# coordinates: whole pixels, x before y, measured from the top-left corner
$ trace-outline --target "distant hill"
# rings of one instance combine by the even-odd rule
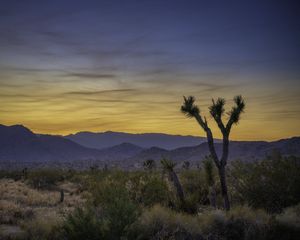
[[[21,125],[8,126],[0,125],[0,161],[13,162],[19,163],[26,162],[60,162],[73,161],[85,159],[95,159],[100,154],[100,150],[90,149],[82,146],[72,141],[59,136],[45,135],[39,135],[35,134],[25,127]]]
[[[100,149],[110,147],[121,144],[125,142],[140,146],[140,147],[145,148],[158,147],[163,148],[169,150],[185,146],[194,146],[204,142],[206,142],[206,138],[202,137],[189,136],[173,135],[164,134],[158,133],[130,134],[131,133],[113,132],[110,131],[106,132],[95,133],[91,132],[81,132],[74,134],[69,135],[64,137],[86,147]]]
[[[40,167],[48,166],[52,167],[57,166],[69,167],[81,169],[88,168],[93,165],[97,165],[102,168],[106,164],[109,166],[118,166],[127,169],[140,168],[144,160],[151,159],[158,161],[163,157],[171,159],[178,163],[185,161],[189,161],[193,167],[200,162],[205,156],[209,154],[207,143],[204,142],[195,146],[184,146],[187,142],[185,137],[175,136],[175,138],[183,139],[183,146],[174,149],[168,150],[161,147],[143,147],[130,143],[123,143],[101,149],[95,149],[86,147],[72,141],[61,136],[56,136],[39,134],[35,134],[27,128],[21,125],[8,126],[0,125],[0,168],[14,168],[22,166]],[[278,149],[283,155],[293,155],[300,156],[300,136],[271,142],[259,141],[234,141],[230,142],[229,160],[239,159],[245,161],[251,161],[260,159],[271,153],[274,149]],[[217,153],[220,154],[222,147],[221,143],[215,143]],[[172,136],[161,134],[163,139],[175,139]],[[152,140],[157,138],[160,134],[155,134]],[[141,143],[146,134],[142,134]],[[149,138],[145,143],[151,144]],[[105,134],[111,136],[115,134],[109,133]]]
[[[291,155],[300,156],[300,137],[293,137],[293,138],[276,141],[272,142],[258,141],[230,141],[229,159],[234,160],[239,159],[245,161],[249,161],[258,160],[263,158],[271,154],[274,149],[278,150],[284,155]],[[207,155],[209,155],[208,145],[207,143],[203,143],[197,146],[189,147],[183,147],[168,151],[163,149],[155,148],[147,149],[142,151],[138,154],[127,161],[142,163],[146,159],[160,160],[163,157],[171,159],[176,162],[190,161],[194,165],[199,162]],[[218,155],[221,154],[222,148],[222,143],[216,143],[215,146]]]
[[[101,160],[120,160],[129,158],[138,154],[145,149],[143,149],[143,148],[130,143],[121,143],[121,144],[111,147],[100,150],[99,158],[101,158]]]

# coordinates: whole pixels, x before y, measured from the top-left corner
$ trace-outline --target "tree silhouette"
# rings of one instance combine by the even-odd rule
[[[182,165],[182,168],[186,170],[188,170],[190,167],[190,162],[188,161],[184,161]]]
[[[143,164],[144,169],[151,171],[156,167],[156,164],[154,160],[152,159],[148,159],[144,161]]]
[[[162,159],[161,161],[161,165],[162,165],[164,171],[168,173],[169,180],[173,183],[174,189],[175,187],[177,197],[180,201],[181,207],[184,207],[185,205],[185,198],[183,189],[178,177],[174,170],[174,168],[176,165],[175,163],[170,160],[166,159]]]
[[[225,103],[225,99],[219,97],[216,101],[212,98],[212,104],[209,108],[210,115],[211,115],[217,124],[222,134],[223,138],[223,145],[222,154],[220,158],[218,156],[215,149],[213,135],[205,117],[203,119],[200,113],[200,109],[195,103],[195,99],[192,95],[187,98],[184,95],[184,101],[181,110],[186,116],[191,118],[195,118],[198,123],[201,127],[206,133],[209,149],[212,158],[218,170],[221,185],[221,189],[224,202],[224,207],[226,210],[230,210],[230,205],[227,188],[225,168],[227,163],[228,156],[229,150],[229,137],[231,129],[233,125],[238,123],[240,119],[240,114],[244,111],[245,107],[245,103],[243,98],[239,95],[234,97],[234,102],[235,104],[229,112],[227,113],[229,117],[226,126],[223,122],[222,118],[224,115],[225,111],[224,107]]]

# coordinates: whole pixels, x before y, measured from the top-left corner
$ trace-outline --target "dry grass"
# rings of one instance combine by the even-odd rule
[[[37,190],[32,188],[24,182],[20,181],[16,181],[9,179],[0,179],[0,226],[20,226],[29,231],[31,227],[36,227],[38,225],[48,223],[47,227],[51,228],[51,226],[61,221],[64,216],[74,210],[74,208],[82,205],[85,201],[79,193],[78,188],[75,184],[67,182],[59,184],[58,189],[64,189],[64,202],[60,204],[60,192],[57,190],[45,191]],[[3,237],[0,230],[0,239]]]

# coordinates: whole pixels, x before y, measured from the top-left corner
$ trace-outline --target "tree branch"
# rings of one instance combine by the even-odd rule
[[[213,159],[217,167],[219,168],[221,164],[220,163],[218,156],[217,156],[214,144],[214,141],[212,132],[207,123],[206,118],[204,122],[200,114],[195,114],[194,116],[197,121],[199,124],[203,129],[206,132],[208,144],[212,159]]]

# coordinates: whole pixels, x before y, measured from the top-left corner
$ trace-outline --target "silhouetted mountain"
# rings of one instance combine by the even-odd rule
[[[81,168],[87,168],[94,164],[101,166],[105,164],[127,168],[132,168],[141,167],[144,160],[151,159],[159,161],[163,158],[167,158],[177,162],[190,161],[193,167],[202,160],[206,155],[209,155],[208,147],[206,142],[196,146],[184,147],[180,147],[172,150],[168,150],[158,147],[143,148],[131,143],[123,143],[110,147],[99,150],[85,147],[61,136],[56,136],[39,134],[35,134],[25,127],[20,125],[8,126],[0,125],[0,168],[8,166],[12,167],[29,165],[36,167],[40,164],[40,166],[61,166]],[[275,149],[279,150],[283,155],[293,155],[300,156],[300,137],[292,138],[272,142],[256,141],[234,141],[230,142],[229,160],[240,159],[244,161],[251,161],[263,158],[268,155]],[[158,137],[160,134],[154,134],[155,138],[151,139],[147,138],[148,134],[139,134],[138,136],[144,144],[149,143]],[[222,149],[221,143],[215,143],[216,153],[220,154]],[[164,139],[175,139],[172,136],[161,134]],[[104,133],[109,137],[117,133]],[[176,139],[186,139],[185,137],[175,136]],[[188,141],[183,141],[185,145]]]
[[[37,135],[35,134],[25,127],[20,125],[8,126],[0,125],[0,161],[25,162],[57,162],[72,161],[84,159],[95,159],[100,154],[100,150],[90,149],[82,146],[72,141],[59,136],[45,135]]]
[[[172,135],[157,133],[131,134],[130,133],[114,132],[109,131],[101,133],[85,132],[81,132],[65,136],[65,138],[69,139],[83,146],[100,149],[109,147],[120,144],[125,142],[133,144],[145,148],[158,147],[170,150],[180,147],[187,146],[194,146],[204,142],[206,142],[206,138],[201,137],[189,136]]]
[[[142,151],[143,150],[145,150],[143,148],[130,143],[121,143],[121,144],[111,147],[100,150],[101,155],[101,160],[120,160],[128,158],[136,155]]]
[[[271,154],[275,149],[280,151],[284,155],[291,155],[300,156],[300,137],[293,137],[293,138],[276,141],[272,142],[256,141],[234,141],[230,142],[229,160],[234,160],[239,159],[245,161],[259,160]],[[200,162],[206,155],[209,155],[208,145],[207,143],[203,143],[199,145],[192,147],[184,147],[175,149],[170,151],[154,148],[148,149],[141,152],[132,158],[127,160],[134,162],[142,162],[148,159],[159,160],[163,157],[171,159],[176,162],[189,161],[192,163]],[[221,154],[222,148],[222,143],[216,143],[215,146],[218,155]]]

